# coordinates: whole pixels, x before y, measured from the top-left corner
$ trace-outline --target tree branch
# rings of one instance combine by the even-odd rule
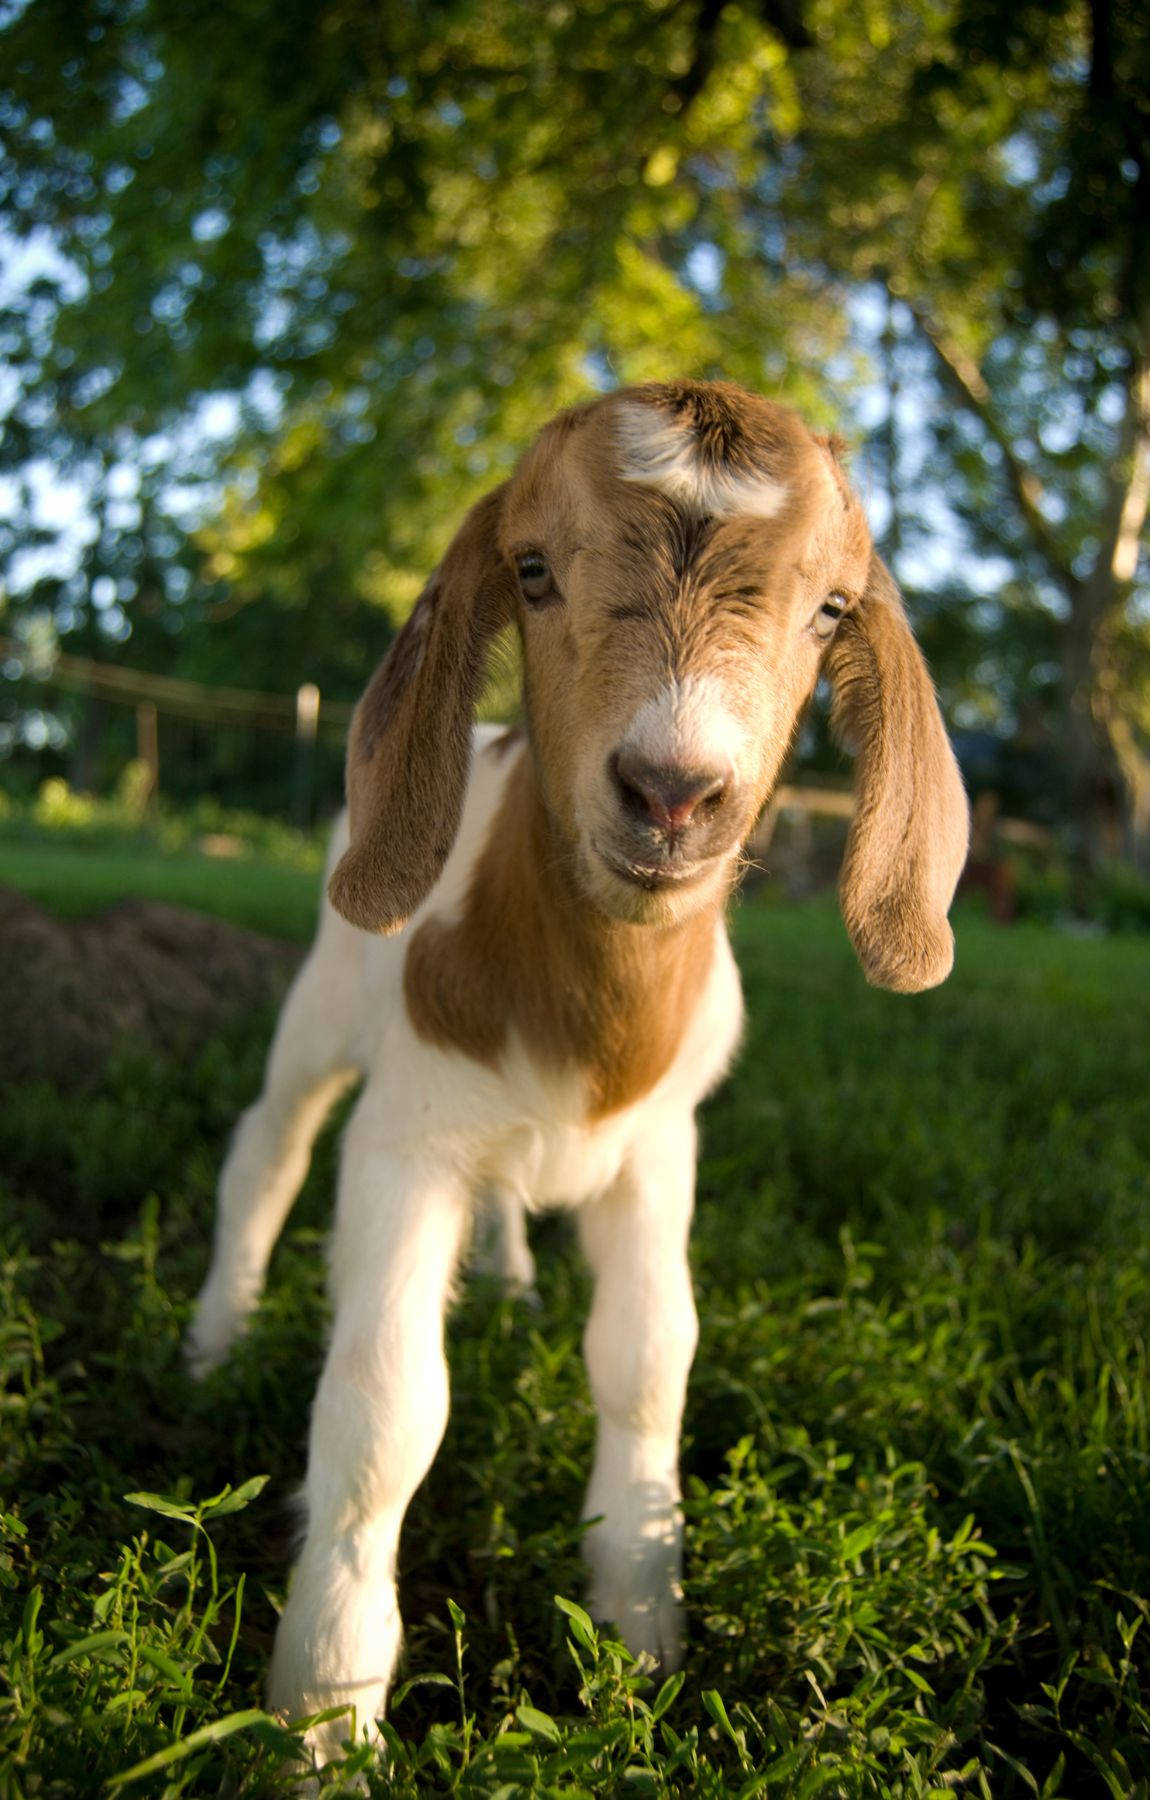
[[[1052,576],[1065,591],[1073,593],[1079,583],[1042,508],[1044,489],[1039,477],[1019,457],[1009,435],[994,410],[992,393],[977,363],[947,337],[937,322],[918,304],[910,302],[911,313],[934,352],[944,386],[964,409],[974,414],[1002,454],[1008,486],[1037,551]]]
[[[1126,411],[1117,455],[1108,475],[1108,494],[1104,528],[1089,583],[1123,588],[1134,579],[1141,535],[1150,507],[1150,361],[1142,359],[1133,362],[1127,384]]]

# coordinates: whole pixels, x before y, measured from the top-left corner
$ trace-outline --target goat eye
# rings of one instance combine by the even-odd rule
[[[532,551],[523,554],[517,558],[517,570],[521,591],[528,602],[539,604],[551,598],[555,591],[551,571],[547,560],[541,553]]]
[[[811,628],[818,638],[829,639],[845,612],[847,603],[845,596],[837,592],[831,592],[824,601],[812,621]]]

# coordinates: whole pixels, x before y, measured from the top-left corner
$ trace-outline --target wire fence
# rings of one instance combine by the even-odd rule
[[[343,746],[354,709],[353,702],[324,698],[317,683],[305,681],[292,693],[267,692],[172,677],[61,652],[41,670],[28,667],[26,651],[12,639],[0,636],[0,658],[17,668],[19,694],[58,706],[61,700],[77,703],[71,731],[72,770],[84,777],[74,785],[98,788],[107,781],[109,758],[98,753],[109,734],[114,738],[110,766],[132,759],[146,771],[142,797],[147,802],[164,791],[181,798],[218,789],[231,773],[235,790],[254,803],[305,826],[341,796]],[[111,735],[106,729],[109,717],[116,722]]]
[[[21,688],[79,701],[83,715],[74,722],[73,762],[83,763],[84,737],[107,738],[100,709],[111,709],[118,719],[119,768],[136,763],[136,802],[145,806],[162,794],[180,802],[212,795],[228,804],[285,817],[306,828],[339,806],[343,790],[343,746],[355,707],[350,701],[326,699],[315,682],[302,682],[293,693],[260,691],[167,676],[59,652],[42,672],[29,671],[20,645],[0,635],[0,657],[19,664]],[[852,792],[841,786],[819,785],[817,781],[779,786],[747,847],[752,863],[769,864],[796,893],[824,884],[837,870],[854,806]],[[1052,846],[1052,832],[1040,824],[999,816],[995,797],[983,795],[975,805],[970,877],[984,866],[992,881],[1007,849],[1046,853]],[[116,755],[103,763],[115,783]],[[72,784],[93,791],[99,784],[79,781]]]

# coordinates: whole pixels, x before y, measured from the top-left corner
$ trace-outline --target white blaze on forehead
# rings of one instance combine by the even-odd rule
[[[701,770],[728,767],[736,780],[749,743],[747,729],[730,709],[723,682],[714,676],[690,676],[670,683],[641,707],[631,721],[624,740],[626,747],[654,765],[688,767]]]
[[[654,405],[626,401],[619,406],[617,415],[622,479],[654,487],[701,514],[713,516],[753,516],[766,519],[776,517],[786,498],[788,486],[765,474],[732,469],[703,460],[695,432],[665,417]]]

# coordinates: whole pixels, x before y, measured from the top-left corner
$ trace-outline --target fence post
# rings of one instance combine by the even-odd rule
[[[305,682],[298,688],[296,698],[295,746],[293,780],[293,816],[300,827],[306,829],[311,823],[315,739],[317,734],[321,692],[315,683]]]
[[[147,788],[141,797],[142,808],[146,808],[158,795],[159,775],[158,746],[158,718],[156,705],[150,701],[141,701],[136,706],[137,750],[138,760],[146,767],[148,774]]]

